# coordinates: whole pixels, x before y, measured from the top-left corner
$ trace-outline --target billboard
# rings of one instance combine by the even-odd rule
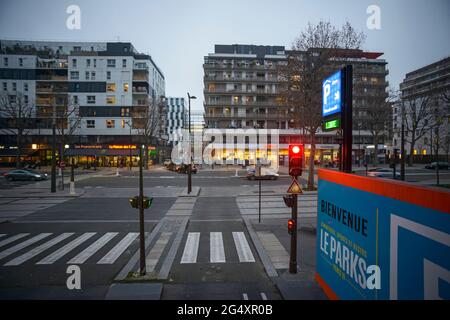
[[[322,103],[322,116],[325,117],[341,112],[342,98],[342,71],[338,71],[329,77],[324,80],[322,84],[322,92],[323,96]]]
[[[316,278],[330,298],[343,299],[403,299],[450,299],[450,191],[421,187],[401,182],[384,179],[357,176],[338,172],[319,169],[317,235],[317,261]]]

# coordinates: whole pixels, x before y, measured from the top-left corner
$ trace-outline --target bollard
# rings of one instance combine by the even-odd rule
[[[121,175],[119,173],[119,168],[117,168],[116,171],[116,176],[117,176]]]
[[[236,169],[235,177],[238,177],[238,169]]]
[[[74,166],[72,163],[71,167],[71,171],[70,184],[70,195],[76,195],[75,189],[74,172]]]

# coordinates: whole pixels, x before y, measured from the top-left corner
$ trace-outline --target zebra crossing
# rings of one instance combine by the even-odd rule
[[[209,236],[209,256],[207,261],[210,263],[224,263],[232,261],[232,257],[226,257],[224,242],[224,236],[222,232],[210,232],[205,236]],[[250,246],[244,232],[231,232],[233,242],[228,242],[234,244],[232,251],[234,251],[240,263],[247,263],[256,262]],[[188,232],[187,238],[181,258],[180,264],[191,264],[198,263],[199,259],[198,254],[201,243],[200,241],[201,233],[199,232]]]
[[[46,233],[33,234],[27,233],[21,233],[12,235],[2,234],[0,238],[0,266],[7,267],[20,266],[30,262],[36,265],[51,265],[68,259],[67,264],[82,264],[87,262],[99,265],[107,265],[114,264],[137,240],[139,233],[135,232],[123,233],[119,236],[120,232],[109,232],[105,233],[89,232],[78,234],[71,232],[60,233],[62,234]]]

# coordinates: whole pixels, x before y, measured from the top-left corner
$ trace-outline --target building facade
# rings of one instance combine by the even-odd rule
[[[305,156],[309,157],[310,150],[309,137],[296,126],[293,112],[283,101],[281,94],[283,81],[278,70],[287,64],[287,59],[292,56],[300,57],[315,54],[312,52],[286,51],[283,46],[225,45],[215,45],[215,51],[204,58],[204,115],[206,128],[235,129],[279,129],[279,159],[269,159],[285,164],[288,153],[288,144],[301,142],[305,144]],[[380,58],[383,53],[367,52],[359,50],[343,50],[330,61],[330,73],[347,64],[352,64],[354,68],[354,126],[353,130],[354,142],[353,148],[355,162],[362,162],[364,155],[370,153],[373,148],[373,135],[365,123],[369,116],[367,111],[372,97],[379,94],[386,98],[387,76],[386,61]],[[335,132],[323,132],[319,130],[316,139],[316,151],[315,160],[320,163],[337,161],[340,140]],[[258,157],[250,152],[238,155],[231,150],[225,150],[216,156],[230,162],[239,163],[248,160],[253,161]],[[378,140],[382,161],[387,148],[385,141],[392,141],[385,135]]]
[[[396,149],[401,149],[401,135],[402,121],[404,122],[405,146],[405,151],[408,157],[412,155],[419,161],[434,161],[438,159],[441,161],[448,161],[450,145],[450,132],[449,127],[450,105],[450,57],[447,57],[431,64],[408,73],[400,85],[401,99],[394,105],[393,112],[393,144]],[[415,142],[411,148],[411,141],[418,139]],[[416,135],[413,138],[413,129]]]
[[[166,133],[169,138],[169,141],[172,142],[175,140],[174,136],[174,132],[180,129],[187,128],[187,107],[185,104],[185,99],[182,97],[167,97],[167,110],[166,129]]]
[[[144,143],[153,149],[165,144],[165,84],[164,75],[149,55],[139,53],[131,43],[109,42],[52,42],[30,41],[8,41],[0,40],[0,94],[4,96],[1,117],[5,128],[10,130],[0,130],[2,153],[2,163],[11,162],[12,149],[17,148],[17,121],[10,121],[13,116],[4,110],[18,99],[31,106],[30,117],[33,121],[29,122],[20,147],[24,153],[24,161],[34,161],[47,162],[51,157],[50,146],[53,122],[56,124],[59,145],[58,152],[71,157],[70,161],[85,163],[95,162],[99,165],[116,165],[130,160],[122,156],[132,154],[131,162],[137,163],[137,145]]]

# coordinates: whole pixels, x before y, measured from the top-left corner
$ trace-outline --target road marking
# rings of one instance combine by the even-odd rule
[[[186,243],[181,261],[181,264],[188,263],[196,263],[197,259],[198,250],[200,234],[199,232],[190,232],[188,235]]]
[[[240,262],[255,262],[255,260],[250,248],[250,247],[245,236],[243,232],[233,232],[233,237],[237,251],[239,258]]]
[[[210,262],[213,263],[225,263],[225,259],[224,246],[223,241],[222,232],[210,232]]]
[[[243,299],[245,300],[249,300],[248,295],[245,293],[243,293]]]
[[[97,240],[87,248],[81,252],[76,256],[66,263],[71,264],[82,264],[105,245],[119,233],[117,232],[110,232],[108,233],[107,233]]]
[[[2,237],[6,236],[6,234],[0,234],[0,237]]]
[[[86,241],[96,234],[95,232],[91,232],[89,233],[85,233],[79,237],[67,244],[51,254],[44,258],[35,264],[52,264],[56,261],[61,258],[68,253],[84,242]]]
[[[139,234],[140,233],[128,233],[118,244],[99,261],[98,260],[97,264],[110,264],[114,263],[117,259],[127,248],[136,238]]]
[[[13,242],[26,236],[30,234],[28,233],[20,233],[22,234],[18,234],[9,238],[5,239],[1,241],[0,242],[0,247],[1,247],[8,244]]]
[[[28,252],[4,264],[4,266],[15,266],[19,265],[36,256],[44,251],[60,242],[73,235],[75,233],[64,233],[39,246],[34,248]]]
[[[268,300],[266,294],[262,292],[260,294],[262,298],[262,300]]]
[[[162,232],[159,238],[146,258],[146,272],[153,272],[165,248],[169,241],[172,234],[172,232]]]
[[[41,240],[46,237],[50,236],[53,233],[42,233],[38,235],[25,241],[14,246],[2,252],[0,252],[0,259],[1,259],[21,250],[26,247],[36,242]]]

